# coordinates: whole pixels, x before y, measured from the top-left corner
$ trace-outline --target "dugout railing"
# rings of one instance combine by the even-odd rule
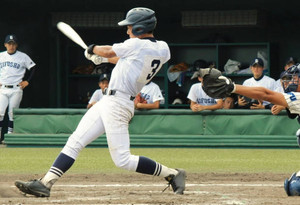
[[[136,111],[134,117],[131,121],[129,126],[131,145],[133,147],[192,147],[217,148],[298,148],[295,133],[299,127],[298,121],[288,118],[284,110],[278,115],[272,115],[269,110],[227,110],[205,111],[195,113],[188,109],[160,109],[156,110]],[[10,134],[5,134],[5,142],[8,146],[63,146],[72,132],[75,130],[81,118],[85,113],[87,109],[16,109],[14,112],[14,133]],[[89,145],[89,147],[96,146],[103,147],[107,146],[105,133]]]

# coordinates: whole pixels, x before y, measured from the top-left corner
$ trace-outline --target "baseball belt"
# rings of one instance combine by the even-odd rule
[[[11,88],[15,88],[21,86],[19,85],[4,85],[0,84],[0,87]]]
[[[120,96],[128,98],[132,101],[136,98],[133,96],[131,96],[127,94],[123,93],[119,91],[113,90],[107,90],[107,88],[104,92],[104,95],[113,95]]]

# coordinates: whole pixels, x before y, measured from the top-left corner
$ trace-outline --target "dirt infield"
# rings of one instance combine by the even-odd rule
[[[51,192],[51,197],[47,198],[37,198],[33,196],[25,195],[21,194],[14,186],[14,180],[18,179],[25,180],[36,178],[41,176],[27,175],[0,175],[0,204],[9,204],[13,205],[30,204],[205,204],[209,205],[220,204],[234,204],[238,205],[251,204],[300,204],[300,197],[287,197],[283,188],[283,181],[287,176],[283,174],[245,174],[231,173],[233,174],[208,173],[194,174],[188,173],[186,190],[184,195],[176,195],[169,189],[162,193],[162,191],[166,186],[165,181],[158,177],[145,176],[140,174],[131,173],[129,174],[111,174],[83,175],[76,175],[66,174],[61,180],[56,183]]]

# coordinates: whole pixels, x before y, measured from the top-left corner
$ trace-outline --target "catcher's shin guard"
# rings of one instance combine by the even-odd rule
[[[48,188],[43,184],[42,184],[40,180],[35,179],[27,182],[19,181],[17,180],[15,183],[15,185],[21,192],[39,197],[49,197],[50,195],[50,189]]]
[[[171,184],[173,190],[175,194],[183,194],[185,189],[185,184],[186,174],[185,170],[179,169],[175,169],[179,172],[178,173],[177,175],[170,175],[164,178],[169,182],[168,188]]]

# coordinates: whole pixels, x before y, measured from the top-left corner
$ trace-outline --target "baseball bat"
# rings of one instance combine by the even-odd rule
[[[57,28],[65,35],[74,42],[80,46],[84,49],[88,48],[87,47],[87,46],[82,39],[74,29],[69,25],[63,22],[58,22],[57,24]]]

